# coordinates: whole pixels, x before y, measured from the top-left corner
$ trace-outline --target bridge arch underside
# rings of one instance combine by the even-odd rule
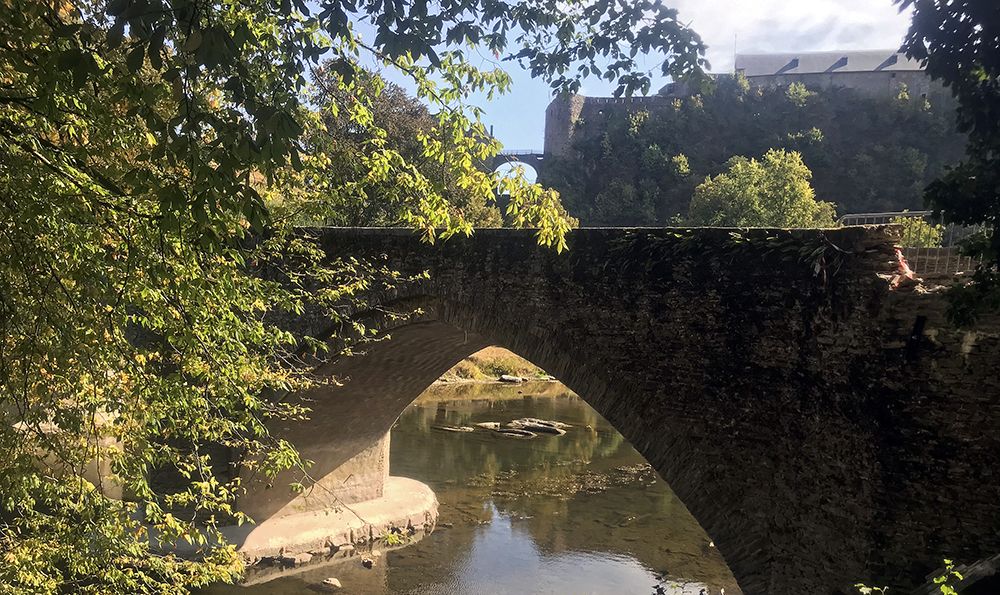
[[[313,412],[288,435],[308,460],[314,461],[309,473],[318,480],[329,477],[326,493],[333,493],[348,474],[361,483],[366,479],[356,469],[343,469],[354,461],[370,465],[372,444],[379,445],[401,413],[436,379],[464,358],[489,345],[500,345],[534,362],[566,384],[618,429],[666,480],[717,545],[745,593],[783,593],[779,585],[811,583],[815,577],[796,577],[802,567],[773,566],[772,561],[822,554],[829,557],[829,570],[849,586],[866,569],[845,567],[844,551],[829,551],[830,545],[845,546],[863,547],[870,518],[855,513],[872,494],[861,478],[847,482],[825,462],[817,464],[797,450],[807,436],[840,442],[824,446],[844,455],[843,464],[850,467],[870,466],[873,455],[851,421],[827,415],[808,416],[787,427],[788,416],[780,412],[788,403],[778,397],[771,407],[739,407],[735,412],[727,395],[713,395],[710,378],[700,378],[696,406],[667,377],[678,378],[692,373],[682,354],[669,354],[656,363],[654,375],[642,376],[618,367],[596,345],[570,337],[549,336],[517,319],[496,318],[452,303],[417,301],[425,314],[417,321],[390,330],[388,340],[369,345],[364,354],[342,359],[323,370],[343,381],[341,386],[327,387],[301,397]],[[265,506],[242,506],[253,518],[269,518],[302,497],[273,488]],[[827,526],[795,516],[797,509],[835,507]],[[329,440],[334,427],[349,439]],[[622,349],[637,339],[622,335]],[[412,308],[416,302],[408,299],[403,308]],[[663,361],[674,363],[664,370]]]
[[[496,171],[502,167],[506,166],[515,167],[521,165],[533,170],[537,177],[541,175],[542,170],[545,164],[546,156],[541,152],[533,153],[500,154],[493,158],[490,163],[490,167],[492,171]]]
[[[424,314],[387,331],[391,339],[367,345],[364,355],[338,359],[322,371],[344,381],[300,396],[313,411],[309,421],[287,426],[287,436],[315,463],[310,472],[321,482],[330,474],[329,492],[379,466],[366,464],[387,456],[384,437],[405,407],[452,365],[487,345],[499,345],[525,357],[560,379],[617,428],[663,477],[714,541],[745,595],[853,593],[856,581],[875,581],[908,590],[946,554],[972,562],[1000,552],[1000,513],[994,495],[963,495],[963,502],[936,503],[932,495],[944,476],[957,482],[960,474],[940,448],[964,449],[967,465],[991,461],[1000,451],[998,440],[975,438],[974,449],[952,438],[955,431],[972,435],[993,428],[991,419],[952,418],[935,413],[942,399],[953,398],[937,371],[951,369],[958,356],[970,377],[989,377],[1000,349],[998,335],[979,335],[978,343],[936,331],[936,351],[923,355],[929,376],[910,388],[914,368],[902,358],[920,347],[904,343],[923,305],[909,303],[904,314],[893,314],[885,281],[873,273],[888,252],[846,232],[832,238],[842,248],[868,254],[839,264],[837,276],[820,280],[812,266],[731,258],[688,259],[671,250],[677,261],[648,263],[620,262],[623,230],[581,230],[572,238],[569,256],[538,250],[531,235],[478,234],[464,245],[424,246],[405,236],[347,238],[371,252],[409,255],[396,269],[430,269],[431,279],[380,299],[382,307],[400,312],[419,307]],[[275,488],[241,506],[255,518],[264,519],[297,506],[292,494]],[[973,382],[956,388],[988,397],[1000,387]],[[341,247],[346,238],[333,236],[331,243]]]

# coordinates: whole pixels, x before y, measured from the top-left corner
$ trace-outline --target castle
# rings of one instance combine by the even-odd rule
[[[785,86],[796,82],[804,84],[811,89],[850,88],[867,95],[894,97],[904,84],[911,96],[924,96],[942,91],[941,85],[933,85],[920,63],[895,50],[876,50],[761,54],[736,54],[735,73],[727,75],[711,75],[715,77],[743,75],[753,87]],[[611,106],[631,109],[691,95],[688,87],[682,82],[672,82],[664,86],[656,95],[630,98],[590,97],[579,95],[562,95],[555,98],[546,109],[544,148],[544,155],[564,155],[569,149],[577,122],[600,114]]]

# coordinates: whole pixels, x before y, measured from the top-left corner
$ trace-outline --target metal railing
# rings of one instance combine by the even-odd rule
[[[843,215],[839,220],[840,225],[876,225],[889,224],[900,219],[922,219],[941,232],[940,243],[942,247],[956,246],[961,240],[982,229],[933,219],[933,211],[903,211],[898,212],[863,213]],[[902,239],[902,246],[910,247],[916,244],[918,230],[912,227],[904,227],[904,235]],[[913,237],[907,236],[914,233]]]
[[[932,211],[903,211],[899,212],[888,212],[860,213],[843,215],[838,221],[843,225],[871,225],[886,224],[899,217],[929,218],[933,214]]]
[[[963,255],[959,247],[951,246],[949,247],[902,247],[903,255],[909,267],[918,275],[926,276],[931,275],[952,275],[958,273],[969,273],[975,270],[981,263],[982,259]]]
[[[940,232],[940,246],[922,246],[926,239],[926,228],[922,230],[914,226],[904,225],[903,236],[900,241],[904,257],[912,270],[919,275],[950,275],[974,271],[983,259],[963,255],[958,245],[965,238],[981,230],[981,227],[973,227],[939,221],[935,221],[932,211],[903,211],[897,212],[863,213],[843,215],[838,221],[843,225],[882,225],[897,222],[901,219],[922,219],[932,226],[934,230]]]
[[[499,155],[504,156],[518,156],[522,155],[527,156],[540,156],[544,154],[542,150],[536,149],[505,149],[500,151]]]

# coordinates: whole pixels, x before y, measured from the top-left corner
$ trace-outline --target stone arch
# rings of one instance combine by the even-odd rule
[[[529,168],[535,172],[536,178],[541,176],[545,164],[546,156],[543,152],[529,151],[515,151],[513,152],[506,152],[499,154],[492,159],[490,163],[490,167],[492,171],[496,171],[502,167],[508,165],[516,165],[520,164]]]
[[[983,407],[1000,393],[994,370],[1000,348],[999,319],[987,331],[970,334],[948,327],[940,294],[890,289],[887,279],[897,271],[892,238],[885,229],[845,228],[834,230],[676,230],[580,229],[570,234],[568,254],[539,248],[531,230],[478,230],[473,237],[429,245],[407,230],[371,229],[323,230],[318,239],[329,254],[376,258],[404,274],[430,271],[430,277],[372,298],[377,305],[402,311],[421,304],[425,316],[389,330],[395,340],[373,344],[357,370],[341,370],[354,381],[305,398],[345,407],[309,425],[287,426],[290,435],[309,436],[337,433],[338,446],[326,454],[331,462],[361,460],[357,472],[382,468],[373,435],[389,426],[373,414],[389,392],[375,382],[390,382],[402,391],[383,418],[392,420],[423,388],[450,366],[487,343],[508,347],[559,377],[615,426],[665,479],[716,544],[745,595],[850,593],[858,580],[908,590],[943,557],[977,561],[1000,552],[995,526],[1000,526],[995,475],[968,473],[969,469],[990,469],[1000,455],[996,408]],[[943,476],[959,490],[952,501],[938,498]],[[260,504],[278,511],[289,503],[287,498]],[[352,474],[330,475],[347,484]],[[351,366],[350,357],[329,366]]]
[[[872,496],[871,488],[846,482],[844,467],[827,464],[827,448],[845,454],[846,477],[876,464],[866,434],[856,431],[857,407],[842,407],[825,392],[850,391],[844,375],[831,376],[827,371],[873,364],[846,351],[825,352],[817,343],[846,330],[854,319],[872,315],[864,309],[838,309],[832,297],[868,295],[876,278],[823,286],[810,268],[775,257],[769,265],[748,267],[731,257],[709,262],[682,257],[691,247],[671,231],[582,230],[574,235],[568,255],[538,248],[531,233],[481,229],[471,239],[427,246],[403,230],[353,230],[348,238],[354,254],[400,255],[390,266],[405,273],[429,268],[430,278],[375,298],[384,308],[405,311],[419,304],[427,314],[418,322],[391,330],[394,340],[372,346],[362,362],[373,367],[362,378],[349,359],[331,364],[352,380],[337,399],[333,387],[325,402],[346,404],[347,410],[312,415],[314,421],[291,430],[300,437],[320,436],[334,428],[345,436],[335,451],[322,453],[332,470],[338,462],[376,460],[377,451],[366,450],[424,388],[453,364],[489,343],[507,347],[557,376],[618,429],[669,484],[716,545],[745,594],[816,592],[814,584],[848,585],[865,575],[868,517],[862,510]],[[836,563],[796,567],[803,548],[822,551],[831,533],[844,534]],[[731,230],[705,230],[699,252],[729,243]],[[271,503],[247,510],[259,519],[294,503],[270,493]],[[397,400],[376,423],[375,404],[397,389]],[[822,506],[825,498],[841,499],[860,514]],[[343,250],[345,236],[323,236],[331,253]],[[408,342],[420,367],[401,365]],[[357,473],[331,473],[331,481],[357,480]],[[805,241],[810,232],[784,232],[791,241]],[[761,300],[751,288],[768,287],[774,294]],[[858,240],[846,233],[839,245]],[[803,448],[803,440],[823,445]],[[375,378],[393,385],[379,388]],[[870,266],[860,261],[845,268]]]
[[[504,312],[422,294],[418,289],[413,295],[403,291],[382,306],[400,312],[420,308],[422,316],[398,324],[390,323],[381,325],[387,340],[370,343],[360,355],[328,363],[320,372],[340,378],[344,384],[317,389],[300,397],[312,410],[310,419],[297,425],[287,437],[294,441],[305,458],[314,461],[310,471],[321,484],[328,474],[332,484],[345,481],[344,464],[372,464],[368,451],[386,435],[400,415],[430,384],[458,362],[488,345],[498,345],[521,355],[557,377],[614,426],[662,476],[713,540],[745,593],[752,593],[761,569],[767,567],[766,561],[745,550],[748,532],[745,522],[729,517],[721,501],[699,498],[699,482],[697,448],[685,440],[672,436],[660,415],[648,415],[652,409],[639,396],[640,388],[616,377],[586,345],[567,337],[543,335]],[[271,489],[259,493],[265,498],[240,504],[253,518],[266,518],[302,508],[316,509],[317,504],[302,504],[303,497],[285,490]],[[356,497],[343,492],[321,505],[332,506]],[[344,436],[333,442],[329,438],[332,425]],[[314,496],[321,499],[336,491],[335,485]],[[362,483],[367,480],[351,467],[352,477]],[[376,471],[388,474],[387,464]],[[688,423],[678,418],[676,424]]]

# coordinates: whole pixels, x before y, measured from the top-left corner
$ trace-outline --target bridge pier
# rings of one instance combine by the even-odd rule
[[[318,478],[285,473],[270,483],[250,476],[245,479],[247,493],[236,502],[240,510],[255,519],[255,524],[224,527],[221,532],[251,564],[270,558],[294,558],[301,553],[329,559],[346,546],[386,548],[378,542],[394,527],[417,539],[433,531],[437,519],[438,503],[435,494],[427,485],[409,478],[389,476],[389,433],[386,434]],[[339,434],[323,433],[321,441],[300,446],[304,455],[335,457],[343,444],[336,439]],[[288,488],[291,481],[300,481],[306,488],[300,494]]]
[[[270,429],[275,436],[287,439],[297,447],[303,459],[313,462],[305,471],[288,470],[269,482],[242,471],[246,494],[237,501],[238,508],[256,521],[256,525],[225,528],[224,533],[250,560],[297,552],[315,551],[348,543],[366,542],[384,535],[390,527],[410,528],[419,533],[432,532],[437,518],[438,501],[429,487],[415,480],[390,476],[389,457],[389,431],[403,409],[454,364],[489,344],[481,338],[449,325],[416,325],[393,332],[391,340],[372,343],[367,354],[338,359],[317,369],[320,375],[340,379],[342,383],[330,383],[288,398],[311,409],[308,421],[286,421]],[[288,488],[293,481],[305,487],[301,494]]]

